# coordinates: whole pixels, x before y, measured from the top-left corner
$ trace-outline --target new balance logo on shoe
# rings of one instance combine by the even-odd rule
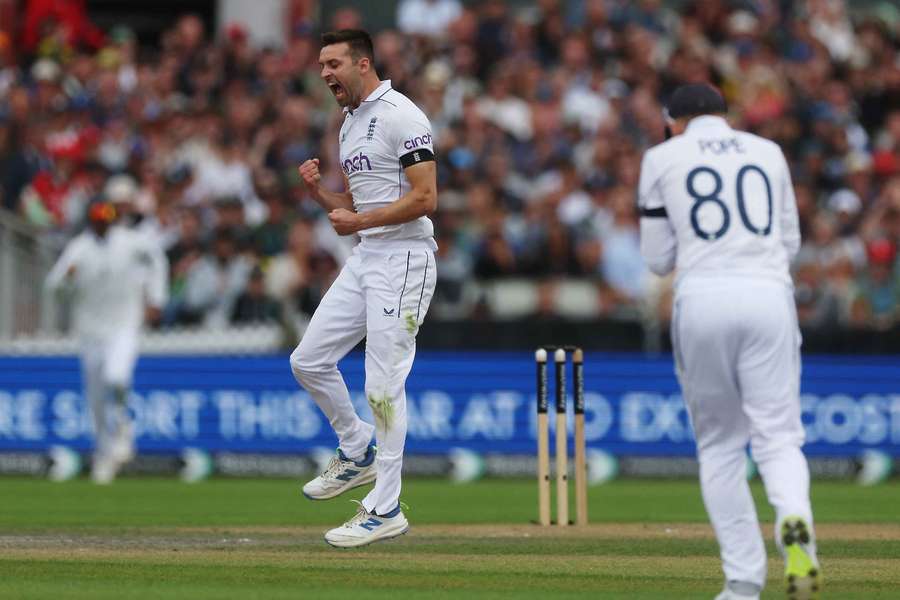
[[[388,310],[387,308],[383,308],[384,315],[387,316],[393,316],[395,309],[391,308],[393,309]]]
[[[354,470],[348,469],[341,474],[335,478],[344,481],[350,481],[354,477],[359,474],[359,471]]]
[[[361,523],[359,526],[369,531],[371,531],[375,528],[383,524],[383,522],[373,517],[374,518],[369,518],[369,520],[364,523]]]

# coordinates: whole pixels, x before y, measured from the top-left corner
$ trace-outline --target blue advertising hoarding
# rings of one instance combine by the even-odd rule
[[[139,361],[131,403],[141,452],[158,453],[178,452],[187,445],[213,452],[302,453],[316,446],[334,447],[336,441],[326,419],[292,377],[286,355],[265,356],[190,356],[144,357]],[[407,452],[415,454],[443,454],[456,447],[483,453],[529,454],[535,452],[535,367],[531,353],[463,352],[420,352],[407,385],[409,421]],[[691,430],[669,356],[651,357],[635,354],[587,353],[585,367],[586,434],[588,445],[621,456],[692,456],[695,452]],[[811,456],[854,456],[864,449],[878,449],[900,457],[900,360],[896,357],[805,357],[802,384],[803,419],[807,430],[806,452]],[[90,449],[90,415],[81,394],[79,364],[76,357],[0,358],[0,451],[41,451],[57,443],[84,451]],[[355,404],[365,419],[372,420],[363,392],[363,355],[353,353],[340,364]]]

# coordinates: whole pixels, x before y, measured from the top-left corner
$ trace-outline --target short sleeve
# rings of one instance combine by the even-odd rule
[[[641,216],[648,217],[665,217],[666,215],[664,199],[659,189],[657,173],[651,157],[651,152],[646,152],[643,157],[640,169],[637,203]]]
[[[416,107],[412,107],[408,110],[398,111],[394,116],[394,122],[392,126],[392,139],[393,149],[403,167],[406,168],[415,164],[435,160],[433,142],[433,137],[430,123],[424,113]]]
[[[677,242],[674,228],[668,218],[658,175],[651,157],[652,153],[646,152],[642,161],[639,183],[638,204],[641,218],[640,223],[640,251],[645,264],[654,273],[661,276],[671,272],[674,268],[677,256]]]

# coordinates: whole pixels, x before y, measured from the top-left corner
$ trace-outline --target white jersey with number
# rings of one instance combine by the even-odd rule
[[[691,120],[684,133],[652,148],[645,153],[641,167],[638,202],[641,213],[641,249],[648,266],[659,275],[676,269],[676,291],[728,277],[775,280],[790,286],[789,264],[799,248],[800,238],[796,204],[788,165],[778,144],[755,135],[732,129],[722,117],[702,116]]]
[[[345,119],[340,131],[340,155],[341,167],[348,179],[355,209],[361,213],[388,205],[410,191],[411,186],[404,172],[406,167],[433,159],[433,143],[430,123],[424,113],[408,98],[392,88],[390,80],[386,80],[354,110],[345,109]],[[403,240],[432,238],[434,233],[432,221],[424,216],[407,223],[370,228],[359,232],[362,239]]]
[[[801,451],[804,438],[800,398],[800,336],[788,266],[799,246],[798,216],[788,167],[779,146],[763,138],[731,129],[721,117],[705,116],[691,120],[685,133],[649,150],[644,157],[639,188],[642,256],[658,275],[676,269],[676,292],[672,310],[671,335],[676,370],[695,435],[703,499],[720,546],[725,579],[762,587],[766,582],[766,553],[751,494],[746,485],[745,449],[749,444],[779,523],[792,514],[812,523],[808,467]]]

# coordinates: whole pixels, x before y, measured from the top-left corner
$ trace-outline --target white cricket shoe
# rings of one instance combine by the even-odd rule
[[[365,457],[362,461],[356,462],[347,458],[339,448],[323,473],[305,484],[302,489],[302,493],[308,498],[314,500],[323,500],[333,498],[350,489],[373,482],[376,478],[375,456],[378,449],[374,446],[370,446]]]
[[[733,581],[728,581],[722,592],[717,596],[715,600],[760,600],[761,586],[747,582]]]
[[[726,587],[718,596],[716,596],[715,600],[759,600],[760,598],[759,594],[753,595],[748,595],[738,594],[734,592]]]
[[[91,472],[91,478],[94,483],[100,485],[107,485],[112,483],[115,478],[118,468],[115,460],[106,454],[98,455],[94,456]]]
[[[409,529],[409,524],[399,505],[387,515],[382,516],[366,511],[361,502],[353,501],[358,503],[359,507],[355,516],[341,526],[326,532],[324,541],[333,546],[346,548],[363,546],[377,541],[386,540],[405,534]]]
[[[133,425],[129,423],[120,425],[108,444],[104,445],[104,449],[95,453],[92,466],[91,477],[94,483],[104,485],[112,483],[123,466],[135,458],[136,453],[133,430]]]
[[[116,464],[117,469],[134,459],[136,452],[133,431],[133,426],[129,423],[120,426],[109,448],[109,453],[110,457]]]

